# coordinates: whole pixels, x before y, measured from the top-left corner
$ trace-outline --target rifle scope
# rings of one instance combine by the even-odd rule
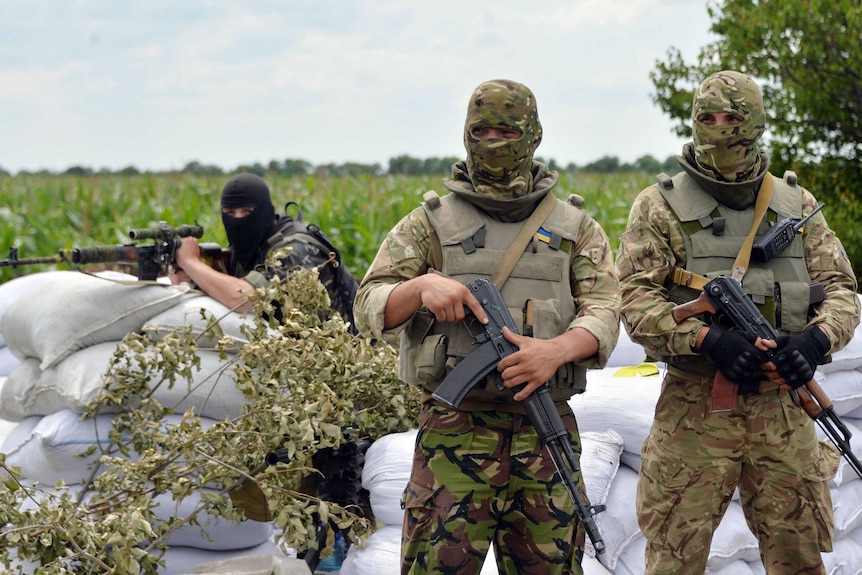
[[[168,225],[164,222],[160,222],[157,226],[149,228],[137,229],[131,229],[128,236],[132,239],[143,239],[170,240],[179,237],[192,237],[199,238],[203,236],[204,231],[202,226],[185,224],[180,226],[174,227]]]

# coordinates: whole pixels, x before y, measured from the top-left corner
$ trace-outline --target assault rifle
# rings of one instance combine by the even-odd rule
[[[677,324],[688,318],[703,313],[708,313],[727,318],[733,324],[733,329],[765,339],[775,340],[780,336],[777,332],[743,290],[741,284],[734,279],[726,276],[717,276],[709,281],[704,287],[702,294],[695,300],[676,307],[671,312]],[[852,434],[835,412],[830,400],[816,381],[813,379],[797,389],[790,392],[795,405],[802,407],[809,416],[819,425],[861,479],[862,477],[862,464],[852,452],[850,442]],[[716,411],[716,399],[724,395],[731,405],[735,402],[738,386],[723,377],[719,370],[714,383],[713,407]],[[774,356],[775,351],[769,351],[769,357]]]
[[[175,255],[183,237],[203,237],[203,227],[196,225],[184,225],[173,227],[164,222],[159,222],[155,227],[140,229],[131,229],[128,234],[132,240],[154,240],[151,245],[140,245],[136,243],[60,249],[56,255],[31,258],[18,258],[18,247],[10,248],[8,259],[0,260],[0,267],[16,267],[24,265],[65,263],[75,266],[100,263],[112,263],[137,266],[138,280],[155,280],[160,274],[165,272],[168,265],[175,265]],[[227,251],[214,243],[200,243],[201,255],[212,267],[224,272]]]
[[[500,360],[518,351],[518,347],[505,339],[501,328],[508,327],[514,334],[519,332],[497,286],[486,279],[478,279],[466,285],[482,306],[489,319],[487,324],[481,324],[473,317],[472,322],[481,326],[481,331],[471,332],[480,347],[456,365],[432,395],[437,400],[453,408],[458,408],[462,400],[473,387],[492,373],[497,374],[496,367]],[[580,471],[579,464],[568,438],[568,433],[550,395],[547,383],[544,383],[524,400],[524,405],[531,422],[536,429],[543,445],[548,449],[557,470],[574,503],[580,520],[583,524],[597,554],[605,553],[605,545],[593,517],[606,508],[602,505],[592,506],[585,503],[578,492],[574,474]],[[513,389],[515,393],[523,388],[523,384]],[[502,391],[503,387],[501,379],[497,385]]]

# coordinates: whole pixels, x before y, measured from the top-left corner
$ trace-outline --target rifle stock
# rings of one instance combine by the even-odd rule
[[[676,307],[671,313],[677,323],[704,311],[710,313],[728,318],[735,329],[754,334],[763,339],[777,340],[779,334],[745,293],[740,283],[731,277],[717,276],[709,281],[704,287],[703,293],[695,300]],[[831,401],[816,381],[813,379],[790,393],[795,404],[803,408],[807,415],[818,424],[860,478],[862,478],[862,464],[853,453],[849,442],[852,434],[834,410]],[[716,401],[727,400],[730,391],[726,384],[737,385],[727,380],[718,370],[713,387],[713,410],[716,411]],[[733,395],[731,409],[735,408],[738,395]],[[727,407],[726,403],[718,407]],[[695,308],[703,311],[694,312]],[[768,352],[771,357],[775,352]]]

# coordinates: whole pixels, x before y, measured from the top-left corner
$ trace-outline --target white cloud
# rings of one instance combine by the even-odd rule
[[[230,168],[242,163],[294,157],[317,163],[353,161],[385,163],[391,157],[405,153],[419,157],[462,155],[461,133],[467,98],[477,83],[499,76],[524,82],[536,93],[546,136],[538,154],[564,162],[585,163],[609,154],[628,162],[648,152],[660,158],[677,152],[681,143],[670,132],[671,122],[650,102],[649,70],[674,45],[690,58],[709,41],[706,3],[668,0],[602,0],[548,1],[530,6],[518,0],[492,2],[372,0],[258,0],[249,2],[140,0],[119,3],[108,0],[55,1],[10,0],[0,25],[0,104],[5,137],[0,145],[0,166],[11,171],[40,168],[61,169],[74,165],[167,169],[194,160]]]

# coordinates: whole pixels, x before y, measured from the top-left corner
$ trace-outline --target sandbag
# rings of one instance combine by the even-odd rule
[[[8,377],[0,393],[0,417],[14,422],[32,415],[48,415],[66,408],[81,413],[104,387],[104,377],[113,354],[120,342],[113,341],[92,345],[71,354],[55,366],[40,371],[38,359],[30,358],[23,361]],[[240,415],[242,405],[248,401],[236,386],[234,373],[231,368],[233,357],[222,360],[216,351],[199,351],[200,370],[195,370],[191,381],[178,380],[171,389],[165,381],[159,385],[160,374],[152,372],[150,382],[154,390],[152,396],[164,406],[172,408],[177,414],[194,406],[196,415],[216,419],[233,418]]]
[[[640,457],[642,445],[650,430],[654,414],[654,410],[661,388],[663,372],[650,376],[636,376],[622,377],[614,376],[620,369],[613,367],[600,370],[591,370],[587,372],[588,385],[585,393],[573,396],[568,402],[575,414],[581,432],[590,431],[603,432],[611,428],[620,435],[624,443],[624,449],[620,457],[621,463],[637,471],[640,467]]]
[[[182,546],[211,551],[241,550],[257,546],[267,541],[273,533],[273,525],[269,522],[259,522],[246,519],[240,522],[209,514],[204,510],[199,510],[202,504],[201,492],[212,491],[205,488],[191,493],[181,501],[174,501],[171,494],[161,494],[153,497],[153,511],[155,516],[154,527],[174,517],[183,518],[196,517],[200,525],[186,525],[173,531],[165,543],[170,546]],[[33,510],[41,502],[62,492],[54,488],[39,487],[35,499],[24,499],[21,510]],[[87,503],[91,494],[84,494],[83,501]],[[69,492],[74,494],[78,492],[73,485]]]
[[[197,343],[200,348],[215,347],[216,341],[211,332],[207,330],[208,322],[212,320],[217,320],[219,329],[226,335],[235,339],[235,349],[248,342],[248,338],[242,332],[242,327],[253,328],[255,323],[254,316],[237,313],[213,298],[205,295],[198,295],[185,298],[174,306],[159,313],[147,320],[144,325],[148,333],[156,340],[180,328],[191,326],[192,334],[198,337]]]
[[[815,373],[815,379],[831,402],[836,415],[843,417],[851,413],[862,405],[862,371],[854,370],[840,370],[824,373],[819,368]]]
[[[6,454],[6,465],[21,467],[22,479],[32,483],[37,482],[43,485],[52,486],[62,479],[67,485],[79,484],[90,478],[101,454],[108,452],[119,455],[108,436],[113,427],[112,415],[104,414],[83,421],[80,414],[66,408],[50,415],[28,417],[14,428],[2,443],[1,451]],[[168,415],[161,421],[165,430],[182,422],[182,415]],[[207,429],[216,421],[208,418],[201,418],[202,428]],[[84,454],[92,447],[97,448],[91,453]],[[132,451],[132,462],[138,457]]]
[[[140,331],[144,323],[153,316],[175,305],[184,298],[190,289],[187,284],[171,285],[148,283],[123,283],[76,272],[56,272],[56,281],[49,281],[37,287],[25,298],[20,298],[0,318],[0,327],[9,348],[19,359],[38,358],[42,370],[54,366],[74,352],[99,343],[121,340],[127,333]]]

